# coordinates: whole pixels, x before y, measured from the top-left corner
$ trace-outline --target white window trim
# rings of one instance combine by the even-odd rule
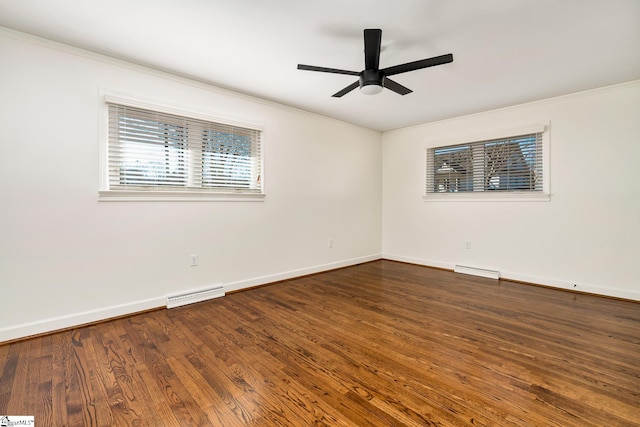
[[[483,192],[436,193],[426,193],[426,188],[422,199],[426,202],[547,202],[551,200],[550,179],[550,122],[540,124],[503,130],[496,130],[485,133],[445,140],[437,140],[425,147],[425,157],[431,148],[468,143],[531,133],[542,133],[543,159],[543,191]],[[428,172],[425,168],[425,174],[423,182],[426,182]]]
[[[99,182],[98,201],[105,202],[148,201],[207,201],[230,202],[262,202],[265,198],[264,166],[265,138],[262,134],[261,163],[262,192],[253,194],[249,193],[219,192],[190,192],[185,190],[169,191],[147,191],[113,190],[109,189],[108,176],[108,125],[109,121],[107,103],[113,103],[130,107],[139,108],[170,114],[257,130],[263,132],[265,124],[255,121],[251,121],[215,115],[167,104],[160,101],[124,94],[119,92],[100,90],[100,104],[99,161]]]
[[[204,201],[237,202],[257,202],[264,201],[265,194],[248,194],[244,193],[240,194],[228,193],[199,193],[195,192],[191,193],[184,191],[147,191],[99,190],[99,201],[110,202],[137,201],[191,201],[195,202]]]
[[[468,194],[458,193],[433,193],[423,196],[423,200],[426,202],[547,202],[551,200],[550,194],[538,192],[534,194],[526,192],[504,192],[500,194],[482,194],[486,192],[468,192]]]

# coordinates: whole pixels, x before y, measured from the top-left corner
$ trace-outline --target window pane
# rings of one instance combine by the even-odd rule
[[[251,129],[109,103],[109,138],[108,151],[109,189],[159,191],[168,189],[186,191],[237,193],[261,193],[260,170],[261,163],[260,154],[261,131]]]
[[[249,136],[210,130],[203,133],[202,186],[207,187],[252,188],[252,169],[253,165],[252,156],[252,140]]]
[[[433,192],[450,192],[473,191],[472,151],[470,146],[455,146],[434,149],[434,185]]]
[[[182,186],[186,184],[187,159],[186,154],[186,129],[182,126],[120,114],[118,118],[119,162],[119,183],[123,185],[141,185]]]
[[[485,144],[484,190],[493,191],[511,191],[534,190],[537,177],[535,172],[536,162],[536,135],[512,139],[489,142]]]
[[[442,147],[432,148],[427,151],[427,193],[445,193],[493,191],[543,191],[542,164],[542,132],[530,134]]]

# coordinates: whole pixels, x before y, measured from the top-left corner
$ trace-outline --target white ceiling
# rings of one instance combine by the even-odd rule
[[[152,67],[374,129],[384,131],[613,84],[640,78],[640,0],[325,0],[321,1],[277,0],[0,0],[0,26],[21,31]],[[387,90],[369,97],[356,90],[339,99],[330,96],[357,79],[352,76],[296,70],[297,63],[360,71],[364,68],[362,29],[379,28],[383,29],[380,68],[453,52],[454,63],[393,76],[395,81],[415,91],[403,97]]]

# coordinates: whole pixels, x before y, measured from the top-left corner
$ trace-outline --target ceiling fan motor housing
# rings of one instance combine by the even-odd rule
[[[384,74],[381,70],[363,70],[359,75],[359,84],[360,88],[370,85],[383,86]]]

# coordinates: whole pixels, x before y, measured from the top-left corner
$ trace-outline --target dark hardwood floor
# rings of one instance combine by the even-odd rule
[[[36,426],[189,426],[193,425],[252,426],[627,426],[640,425],[640,304],[508,282],[485,279],[389,261],[378,261],[227,295],[223,298],[170,310],[160,310],[0,346],[0,415],[35,415]]]

